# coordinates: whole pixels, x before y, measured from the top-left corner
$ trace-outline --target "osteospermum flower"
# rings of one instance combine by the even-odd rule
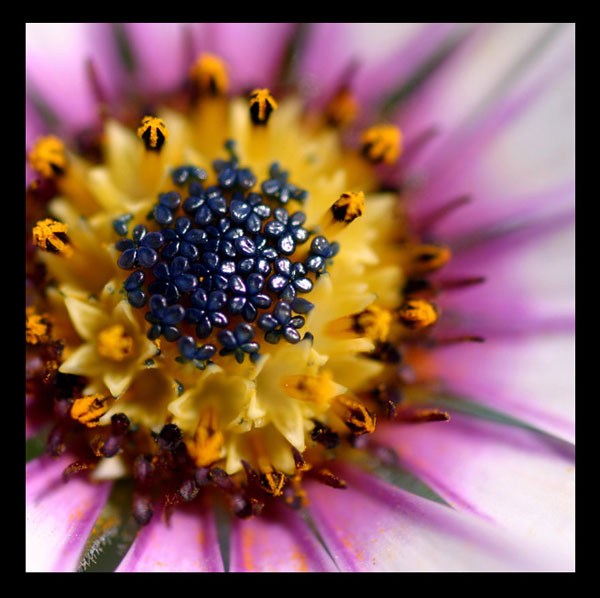
[[[184,24],[54,25],[28,29],[27,312],[27,566],[29,570],[115,569],[122,571],[572,570],[573,566],[572,238],[572,26],[557,26],[195,25]]]

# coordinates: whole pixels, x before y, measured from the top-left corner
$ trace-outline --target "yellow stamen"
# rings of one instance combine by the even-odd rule
[[[287,476],[278,471],[273,467],[268,453],[263,442],[263,439],[258,433],[252,437],[252,445],[255,454],[258,467],[260,473],[259,480],[261,487],[268,493],[274,496],[280,496],[283,492],[283,488],[287,480]]]
[[[63,173],[67,165],[64,142],[54,136],[47,136],[37,140],[32,151],[29,153],[28,157],[32,167],[37,171],[45,178],[52,178]]]
[[[132,354],[133,348],[133,340],[130,336],[126,334],[124,326],[120,324],[115,324],[104,329],[98,334],[97,343],[97,351],[103,357],[112,361],[119,362],[125,360]]]
[[[203,53],[198,58],[190,70],[190,77],[197,86],[198,90],[201,94],[221,95],[225,95],[228,90],[229,81],[225,63],[220,58],[215,55],[207,53]]]
[[[325,117],[327,121],[331,126],[343,128],[352,123],[357,117],[359,110],[359,105],[353,93],[347,88],[342,88],[334,97],[328,106],[325,113]]]
[[[286,394],[301,401],[314,402],[320,409],[328,404],[330,398],[335,394],[337,386],[333,381],[331,375],[327,375],[315,376],[302,374],[286,376],[281,380],[281,384]]]
[[[328,322],[325,327],[325,332],[329,335],[338,338],[357,338],[361,336],[378,341],[385,341],[389,332],[390,326],[393,319],[392,314],[388,311],[376,305],[371,305],[362,312],[349,316],[344,316],[335,320]]]
[[[67,225],[51,219],[47,219],[37,222],[33,230],[33,241],[37,246],[46,251],[53,253],[58,253],[68,258],[73,254],[73,249],[67,236],[68,227]]]
[[[361,137],[361,144],[364,155],[373,162],[383,162],[389,165],[393,164],[397,159],[401,152],[401,133],[398,127],[391,125],[377,125],[366,130]]]
[[[249,104],[251,117],[254,124],[266,124],[272,111],[278,108],[277,103],[272,96],[268,89],[255,89],[250,95],[250,100]]]
[[[407,266],[411,274],[424,274],[438,269],[447,263],[451,257],[451,253],[450,248],[433,245],[418,245],[411,248],[408,253],[408,262]]]
[[[146,149],[152,151],[159,151],[169,136],[169,132],[163,120],[159,118],[151,116],[145,116],[142,120],[141,124],[137,131],[138,137],[140,137],[144,142]]]
[[[33,345],[47,341],[49,337],[50,329],[50,323],[46,316],[33,313],[33,308],[27,308],[26,313],[26,342]]]
[[[391,312],[374,304],[355,316],[354,317],[354,328],[358,333],[366,336],[372,340],[379,341],[386,341],[392,320],[392,316]]]
[[[77,420],[88,427],[94,427],[98,425],[100,417],[108,410],[109,402],[110,397],[103,397],[98,394],[76,398],[71,408],[70,414],[72,418]]]
[[[333,405],[335,411],[343,420],[352,433],[356,435],[369,434],[374,432],[376,423],[376,419],[374,414],[367,410],[365,406],[350,395],[346,394],[337,396]]]
[[[403,325],[410,329],[419,329],[431,325],[436,322],[438,318],[438,314],[434,305],[426,301],[418,299],[412,299],[404,302],[398,309],[398,315],[400,320]]]
[[[212,406],[205,409],[202,413],[193,440],[186,443],[190,456],[198,467],[205,467],[210,465],[222,458],[222,449],[224,442],[224,436],[222,432],[219,428],[219,415],[216,409]]]

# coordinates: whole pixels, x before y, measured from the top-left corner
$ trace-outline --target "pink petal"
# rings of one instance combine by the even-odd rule
[[[64,456],[56,460],[44,456],[29,462],[26,467],[26,571],[75,571],[83,549],[96,520],[105,504],[111,487],[111,483],[92,483],[81,477],[74,477],[66,484],[61,481],[61,474],[74,459]]]
[[[562,567],[569,569],[574,568],[574,475],[573,448],[528,431],[454,414],[448,423],[417,426],[380,426],[378,439],[393,447],[401,457],[402,464],[427,483],[455,508],[470,511],[492,520],[517,537],[531,537],[550,554],[561,555]]]
[[[210,36],[208,50],[220,56],[228,63],[232,84],[232,89],[237,92],[257,87],[269,87],[273,85],[275,77],[280,66],[285,45],[295,25],[291,23],[214,23]]]
[[[446,329],[480,335],[486,337],[574,330],[574,224],[573,215],[566,215],[562,218],[533,224],[457,252],[447,266],[435,277],[441,281],[485,274],[485,283],[445,293],[438,299],[444,312],[436,332],[436,336],[443,336]]]
[[[157,571],[172,572],[223,572],[223,565],[218,545],[216,529],[212,511],[204,505],[195,503],[188,505],[180,505],[174,509],[166,523],[161,509],[156,509],[150,523],[141,529],[132,545],[117,569],[118,572],[153,572]]]
[[[231,556],[231,571],[241,572],[262,571],[300,572],[305,571],[335,571],[335,566],[306,524],[296,512],[280,505],[273,507],[270,511],[248,520],[235,519],[232,529]]]
[[[426,176],[415,196],[413,211],[416,216],[461,195],[467,194],[474,198],[472,206],[458,211],[446,218],[435,230],[442,235],[465,234],[482,226],[505,219],[532,205],[541,209],[540,215],[554,213],[572,206],[574,194],[567,189],[574,173],[574,46],[571,29],[567,29],[547,51],[521,69],[487,98],[488,88],[479,89],[479,84],[487,81],[482,65],[472,73],[475,98],[468,113],[462,109],[456,114],[438,104],[416,103],[415,113],[408,109],[398,120],[403,125],[407,143],[428,128],[434,125],[440,133],[415,157],[405,156],[404,168],[414,176]],[[461,68],[468,67],[468,57],[464,57],[465,65],[459,60],[448,68],[447,81],[438,83],[437,94],[446,101],[447,86],[454,87],[453,75],[458,76]],[[525,30],[517,29],[521,43],[532,35],[528,25]],[[474,38],[470,50],[477,56],[477,41],[485,46],[486,40]],[[561,195],[552,192],[564,184],[566,189]]]
[[[433,362],[436,372],[443,381],[449,393],[468,398],[506,413],[567,441],[574,441],[575,394],[574,389],[574,337],[572,333],[549,333],[507,339],[493,338],[484,343],[465,343],[437,349]]]
[[[326,100],[340,83],[340,79],[351,64],[355,63],[357,70],[351,85],[364,104],[380,98],[385,91],[398,85],[427,55],[453,26],[449,24],[436,24],[432,25],[400,23],[315,23],[310,26],[307,41],[299,60],[297,73],[310,96],[320,96],[320,103]]]
[[[172,90],[183,84],[186,80],[191,63],[194,58],[193,49],[186,46],[190,41],[186,36],[190,37],[194,34],[201,36],[202,32],[197,27],[192,31],[192,24],[184,23],[125,23],[124,29],[133,52],[136,65],[135,77],[139,90],[151,93]]]
[[[337,490],[321,485],[311,485],[308,491],[310,503],[309,510],[324,540],[341,570],[346,571],[487,571],[554,570],[568,567],[554,553],[538,553],[539,546],[524,538],[507,534],[498,527],[469,513],[461,512],[390,486],[364,473],[345,467],[338,472],[349,483],[346,490]]]
[[[62,126],[68,130],[89,125],[98,119],[98,106],[92,90],[87,72],[86,59],[92,59],[101,85],[108,98],[114,98],[122,84],[122,74],[113,35],[109,24],[89,23],[28,23],[26,27],[26,65],[28,81],[35,90],[57,115]]]

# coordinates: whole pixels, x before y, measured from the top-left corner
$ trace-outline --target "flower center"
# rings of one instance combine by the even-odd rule
[[[392,164],[400,154],[400,130],[387,125],[368,129],[358,149],[344,149],[339,129],[350,124],[358,109],[348,89],[336,94],[324,118],[303,118],[298,101],[275,101],[268,89],[255,89],[247,99],[225,99],[229,77],[217,57],[203,56],[192,67],[193,89],[188,115],[167,110],[138,122],[137,133],[109,120],[105,126],[103,164],[93,167],[59,147],[62,161],[45,147],[33,154],[42,175],[51,176],[64,198],[52,200],[48,209],[56,219],[40,219],[32,231],[38,254],[55,283],[42,303],[52,319],[28,312],[27,339],[34,346],[61,339],[66,348],[58,372],[76,377],[84,392],[58,401],[61,420],[47,444],[52,455],[65,450],[66,431],[80,425],[90,444],[86,467],[95,468],[102,459],[119,459],[135,480],[134,515],[141,524],[149,522],[153,481],[177,490],[177,500],[193,500],[204,484],[218,487],[229,496],[234,513],[245,518],[259,512],[266,495],[282,498],[293,507],[303,504],[302,476],[309,475],[338,489],[346,486],[327,466],[332,457],[354,448],[357,437],[373,433],[380,415],[392,417],[401,398],[392,392],[400,355],[398,341],[436,322],[437,310],[424,298],[402,295],[408,279],[424,275],[449,259],[447,250],[413,243],[396,216],[397,197],[376,191],[373,163]]]
[[[133,339],[126,334],[124,326],[120,324],[115,324],[104,329],[98,334],[97,347],[98,352],[101,356],[113,361],[118,362],[125,360],[132,354],[133,348]]]

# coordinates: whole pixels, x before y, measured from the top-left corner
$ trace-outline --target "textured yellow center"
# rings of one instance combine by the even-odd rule
[[[371,161],[376,162],[383,162],[389,165],[393,164],[399,156],[401,151],[401,134],[398,127],[391,125],[378,125],[368,129],[362,134],[361,141],[364,152]]]
[[[112,361],[119,362],[125,360],[132,354],[133,348],[133,339],[126,334],[124,326],[120,324],[115,324],[104,329],[98,334],[97,343],[97,351],[103,357]]]
[[[48,136],[39,139],[34,146],[33,150],[28,155],[29,160],[33,168],[46,178],[51,178],[60,173],[65,169],[67,162],[66,163],[65,148],[63,142],[59,139],[53,136]]]

